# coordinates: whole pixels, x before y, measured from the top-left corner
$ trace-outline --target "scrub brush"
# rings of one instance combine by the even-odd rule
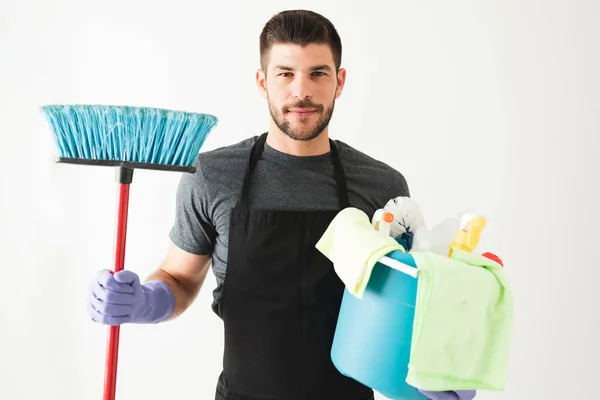
[[[423,216],[417,202],[410,198],[405,196],[399,196],[388,201],[383,208],[376,211],[373,218],[373,225],[376,226],[380,221],[383,215],[390,212],[394,217],[389,224],[389,235],[391,236],[408,251],[412,249],[419,249],[419,251],[427,250],[428,233]]]

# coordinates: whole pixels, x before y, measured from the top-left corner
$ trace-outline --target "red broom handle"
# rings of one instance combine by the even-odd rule
[[[130,184],[119,183],[118,211],[116,233],[115,260],[115,265],[114,272],[122,271],[124,268],[128,212]],[[118,357],[120,330],[120,326],[110,326],[108,329],[108,339],[106,357],[104,391],[104,400],[115,400]]]

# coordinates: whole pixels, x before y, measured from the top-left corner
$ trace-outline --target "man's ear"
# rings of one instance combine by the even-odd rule
[[[259,91],[262,97],[266,99],[267,97],[266,80],[266,76],[265,72],[261,69],[258,69],[256,73],[256,83]]]
[[[337,73],[337,81],[336,100],[340,97],[345,84],[346,78],[346,73],[347,73],[345,68],[340,68]]]

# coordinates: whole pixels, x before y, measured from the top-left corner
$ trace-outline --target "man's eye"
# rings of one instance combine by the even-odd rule
[[[327,75],[323,72],[317,71],[319,72],[314,72],[314,74],[316,74],[318,76],[323,76]]]
[[[287,72],[286,73],[282,73],[278,75],[281,76],[287,77],[292,75],[291,73]]]

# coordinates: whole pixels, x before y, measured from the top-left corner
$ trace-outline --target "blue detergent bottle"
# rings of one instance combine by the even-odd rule
[[[428,400],[429,398],[410,385],[406,383],[411,346],[417,289],[417,279],[378,262],[374,267],[362,300],[358,299],[345,289],[332,345],[331,358],[336,368],[343,374],[371,388],[391,400]],[[409,254],[394,250],[389,256],[408,265],[416,267],[414,260]]]

